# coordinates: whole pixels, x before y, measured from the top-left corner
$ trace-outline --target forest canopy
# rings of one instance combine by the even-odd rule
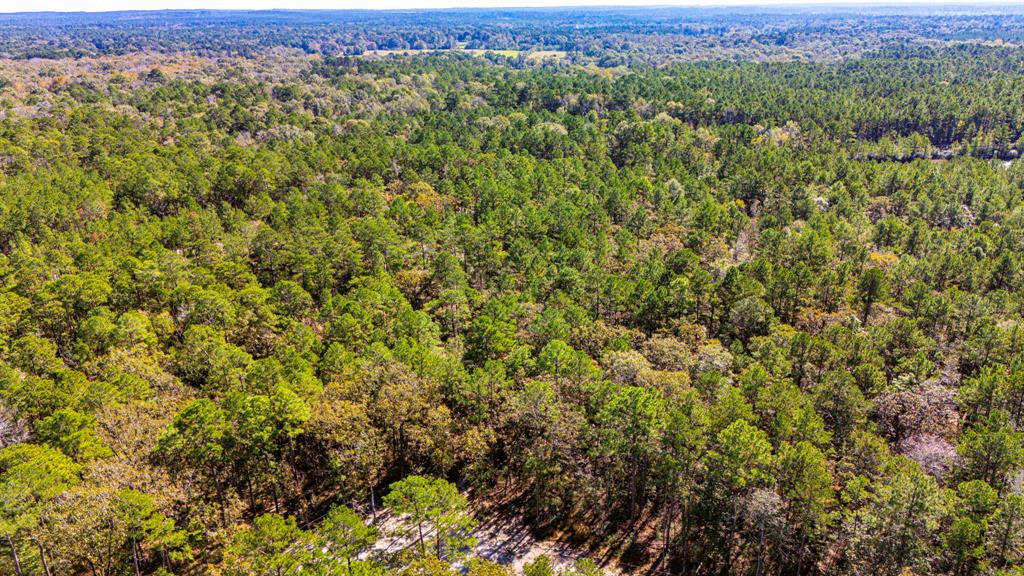
[[[0,15],[0,574],[52,575],[595,576],[602,574],[1024,575],[1024,164],[1024,14],[1013,7],[974,13],[878,6],[859,16],[840,11],[648,9],[420,12],[195,12]],[[512,528],[523,541],[555,543],[543,553],[515,555],[494,542]]]

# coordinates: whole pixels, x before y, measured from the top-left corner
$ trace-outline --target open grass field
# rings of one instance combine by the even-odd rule
[[[509,49],[505,50],[453,48],[455,49],[432,49],[424,50],[408,49],[386,50],[370,50],[363,53],[363,57],[409,56],[413,55],[447,53],[464,53],[481,57],[492,55],[502,56],[512,59],[522,56],[531,61],[555,60],[559,61],[568,57],[568,52],[556,50],[534,50],[526,51]]]

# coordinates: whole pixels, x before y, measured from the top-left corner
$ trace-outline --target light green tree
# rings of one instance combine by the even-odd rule
[[[374,527],[366,525],[358,514],[346,505],[336,505],[330,509],[327,515],[318,526],[316,532],[324,541],[327,553],[340,559],[344,559],[347,573],[352,576],[353,572],[353,560],[373,545],[377,537],[377,532]]]
[[[225,553],[223,564],[225,574],[232,576],[284,576],[298,573],[305,562],[312,558],[309,534],[298,527],[294,518],[273,514],[266,514],[256,518],[252,525],[244,528],[238,532]]]
[[[50,447],[30,444],[18,444],[5,449],[0,454],[0,531],[6,540],[17,575],[22,576],[22,568],[16,544],[14,540],[17,535],[25,533],[35,533],[44,512],[43,508],[54,498],[79,481],[79,466],[58,450]],[[42,564],[46,564],[46,553],[41,542],[36,538]]]
[[[417,540],[421,555],[426,555],[427,542],[432,531],[433,546],[436,558],[441,559],[446,553],[457,554],[465,547],[471,545],[474,540],[468,535],[476,524],[469,512],[467,499],[458,492],[454,484],[442,479],[419,476],[411,476],[392,484],[384,500],[384,504],[398,514],[407,515],[406,523],[415,528]]]

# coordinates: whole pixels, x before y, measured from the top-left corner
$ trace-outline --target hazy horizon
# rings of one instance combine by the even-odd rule
[[[738,7],[835,6],[924,6],[951,7],[1012,6],[1013,3],[988,0],[968,0],[957,2],[934,2],[926,0],[873,1],[849,0],[702,0],[669,1],[629,0],[383,0],[375,2],[360,1],[302,0],[292,3],[281,0],[216,0],[212,1],[194,0],[97,0],[86,3],[74,0],[38,0],[32,4],[32,10],[26,10],[24,5],[0,6],[0,13],[79,12],[97,12],[176,10],[407,10],[419,9],[426,10],[472,8],[494,9],[511,8],[606,7],[693,7],[697,8]]]

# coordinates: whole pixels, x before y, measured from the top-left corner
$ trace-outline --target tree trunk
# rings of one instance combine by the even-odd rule
[[[684,503],[682,518],[681,536],[682,542],[682,574],[688,574],[689,548],[690,514],[690,496],[688,495]]]
[[[276,478],[271,480],[273,501],[274,503],[274,512],[280,514],[282,513],[279,495],[278,483]]]
[[[226,508],[224,491],[221,483],[221,479],[214,473],[214,479],[215,487],[217,494],[222,527],[227,529],[228,525],[226,515]]]
[[[256,505],[253,486],[252,481],[252,477],[247,474],[246,478],[248,497],[250,508],[250,513],[255,516],[256,513]]]
[[[637,494],[635,474],[630,474],[629,489],[629,495],[628,518],[630,526],[632,526],[635,517],[635,513]]]
[[[663,554],[667,560],[670,547],[672,522],[675,514],[676,504],[675,500],[670,500],[666,507],[665,524],[663,538]]]
[[[807,545],[807,537],[806,532],[802,532],[799,546],[798,555],[798,560],[797,567],[796,576],[801,576],[804,564],[805,552]]]
[[[90,565],[92,569],[93,576],[99,576],[100,574],[107,575],[107,565],[105,560],[105,556],[101,552],[97,551],[98,565],[90,560]]]
[[[46,576],[52,576],[46,557],[46,553],[40,541],[36,541],[42,565]]]
[[[731,576],[732,572],[734,559],[733,558],[735,536],[737,529],[739,510],[739,498],[733,495],[733,504],[729,526],[726,551],[726,562],[724,572],[725,576]]]
[[[999,550],[995,561],[996,566],[1002,568],[1005,564],[1005,560],[1010,542],[1010,537],[1012,533],[1013,523],[1013,519],[1011,518],[1005,530],[1004,530],[1000,539]]]
[[[11,534],[7,534],[6,539],[11,551],[11,554],[15,568],[15,572],[17,576],[23,576],[22,570],[19,557],[14,543],[10,535]]]
[[[371,483],[369,487],[369,491],[372,519],[373,523],[376,524],[377,520],[377,511],[375,501],[375,497],[373,484]]]
[[[764,552],[765,540],[765,532],[764,519],[762,519],[759,528],[759,542],[758,553],[756,563],[755,576],[761,576],[762,562]]]
[[[137,541],[133,538],[131,541],[132,549],[133,563],[135,572],[135,576],[141,576],[140,564],[139,559]]]

